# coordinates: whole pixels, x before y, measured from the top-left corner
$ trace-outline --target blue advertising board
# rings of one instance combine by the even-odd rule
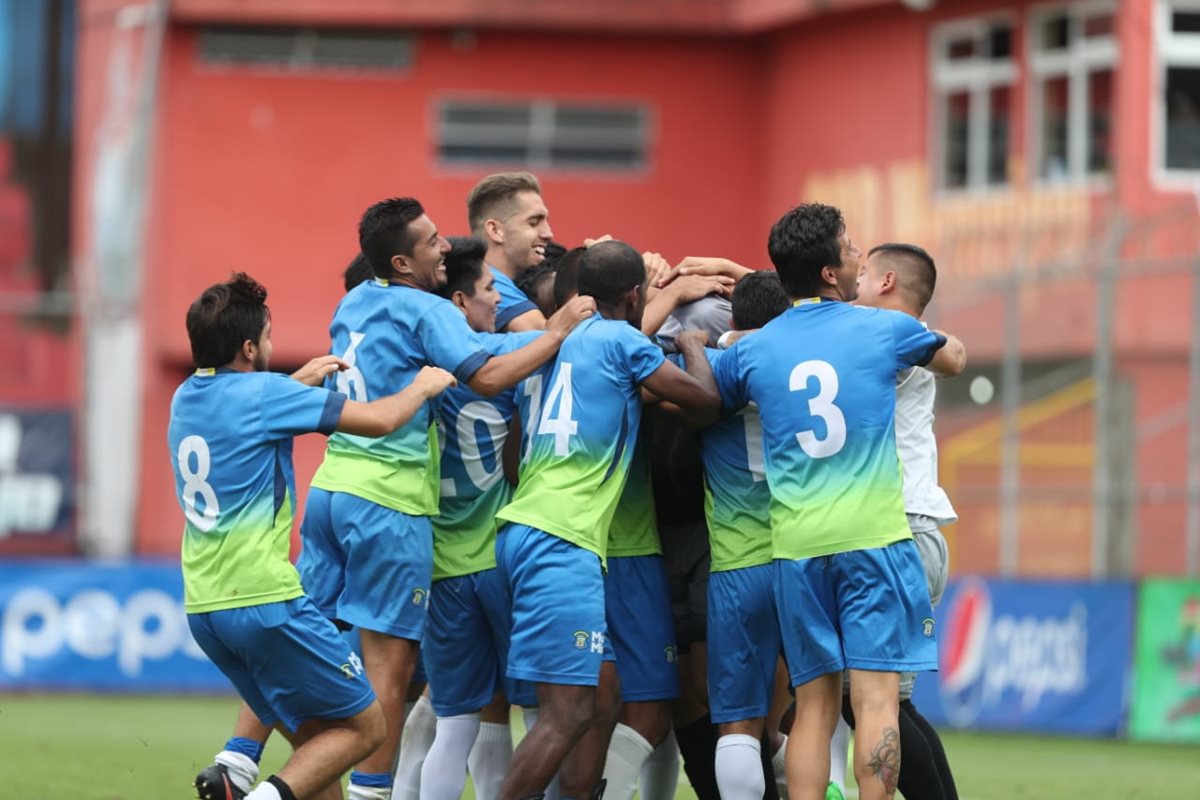
[[[1123,729],[1127,714],[1132,659],[1135,596],[1132,582],[1092,582],[999,580],[968,577],[952,581],[935,613],[939,651],[939,673],[919,676],[913,700],[924,715],[936,725],[967,728],[1089,735],[1115,735]]]
[[[208,660],[191,637],[182,603],[183,585],[178,562],[105,565],[80,561],[11,561],[0,563],[0,691],[19,689],[64,689],[131,692],[182,691],[232,691],[229,682]]]

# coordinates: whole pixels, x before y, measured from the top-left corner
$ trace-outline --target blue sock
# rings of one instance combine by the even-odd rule
[[[264,748],[264,743],[245,737],[232,737],[226,743],[223,749],[227,751],[233,752],[245,755],[256,763],[260,761]]]
[[[393,776],[389,773],[364,773],[353,770],[350,774],[350,783],[356,785],[363,787],[384,788],[390,788],[393,784]]]

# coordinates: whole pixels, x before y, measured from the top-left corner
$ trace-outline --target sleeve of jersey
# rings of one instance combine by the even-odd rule
[[[261,413],[269,434],[273,438],[282,438],[316,431],[327,435],[334,432],[339,421],[347,398],[342,394],[319,387],[309,387],[286,376],[272,374],[271,379],[265,382],[261,398]]]
[[[728,350],[721,351],[706,349],[717,387],[721,396],[723,409],[727,412],[736,412],[749,403],[744,376],[740,368],[742,346],[739,344]]]
[[[544,331],[528,331],[515,333],[476,333],[488,353],[494,356],[507,354],[523,347],[543,335]]]
[[[945,345],[947,340],[943,335],[930,331],[921,323],[910,315],[896,311],[885,311],[890,321],[897,360],[897,369],[912,366],[923,366],[929,363],[939,349]]]
[[[463,315],[453,304],[446,301],[431,305],[421,318],[416,329],[424,353],[433,365],[451,372],[459,382],[466,383],[487,361],[492,355],[483,341],[468,325]]]
[[[662,350],[643,334],[631,326],[624,326],[629,331],[621,330],[621,344],[622,354],[635,382],[641,383],[658,369],[664,362],[666,358]]]
[[[537,310],[537,306],[513,283],[505,277],[504,281],[497,277],[496,286],[500,295],[500,300],[495,323],[497,330],[502,330],[514,319],[531,310]]]

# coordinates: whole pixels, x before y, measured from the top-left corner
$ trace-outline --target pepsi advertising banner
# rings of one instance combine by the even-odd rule
[[[1126,715],[1133,644],[1135,590],[1131,582],[1088,582],[1005,580],[968,577],[952,581],[935,613],[939,652],[939,673],[919,675],[912,700],[932,723],[951,727],[1087,735],[1115,735],[1122,730]]]
[[[0,562],[0,691],[34,689],[58,689],[131,692],[182,691],[232,691],[229,682],[206,658],[191,636],[182,603],[183,585],[178,563],[143,563],[106,565],[75,561]]]

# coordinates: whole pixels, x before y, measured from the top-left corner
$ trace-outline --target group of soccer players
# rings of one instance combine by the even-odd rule
[[[937,528],[955,517],[937,482],[932,422],[933,374],[957,375],[966,361],[962,344],[918,321],[936,283],[933,260],[917,246],[885,243],[863,260],[838,209],[813,203],[790,210],[773,227],[767,244],[775,272],[754,272],[722,259],[687,259],[677,267],[606,236],[566,252],[554,245],[540,185],[529,173],[503,173],[482,179],[467,198],[470,236],[447,240],[414,198],[389,199],[368,207],[359,224],[359,248],[330,326],[331,349],[290,376],[269,372],[271,324],[265,289],[244,273],[206,290],[187,312],[196,371],[174,395],[168,440],[185,527],[182,554],[186,608],[194,637],[244,699],[233,735],[195,782],[202,800],[338,798],[348,769],[350,800],[461,797],[469,770],[479,798],[619,798],[673,798],[680,750],[698,795],[735,800],[765,797],[822,798],[843,788],[848,730],[843,717],[856,727],[855,770],[861,797],[956,797],[938,737],[907,700],[913,672],[937,666],[931,605],[945,579],[945,545]],[[295,508],[292,437],[317,430],[330,436],[302,515],[299,561],[287,559]],[[295,750],[280,772],[255,785],[263,745],[274,728]],[[513,752],[508,704],[523,707],[528,734]],[[775,690],[782,664],[795,699],[780,732],[787,695]]]

